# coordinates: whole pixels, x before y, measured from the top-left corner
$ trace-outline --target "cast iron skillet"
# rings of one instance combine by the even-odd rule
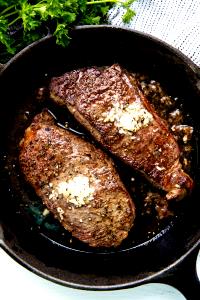
[[[191,61],[178,51],[157,39],[136,31],[108,26],[82,26],[73,29],[71,45],[66,50],[57,46],[53,37],[48,36],[34,43],[23,50],[2,67],[0,79],[0,95],[1,99],[0,120],[0,153],[1,157],[0,182],[1,207],[0,212],[1,225],[0,230],[0,244],[9,254],[26,267],[41,276],[61,284],[77,288],[103,290],[124,288],[155,280],[168,279],[170,273],[193,253],[200,243],[200,221],[199,214],[200,204],[199,197],[200,193],[199,178],[200,174],[198,149],[199,145],[199,122],[198,101],[200,97],[200,71]],[[117,249],[92,249],[76,241],[71,242],[71,236],[56,229],[57,224],[50,223],[46,228],[38,217],[34,207],[30,213],[30,206],[40,201],[31,189],[24,181],[18,165],[18,144],[23,135],[25,129],[30,123],[34,115],[47,105],[35,99],[34,94],[36,89],[44,85],[51,76],[59,75],[69,70],[95,65],[99,66],[110,65],[114,63],[119,63],[130,71],[148,74],[150,78],[158,80],[166,89],[168,93],[181,99],[180,105],[190,116],[190,121],[194,129],[192,173],[195,183],[194,191],[180,205],[176,216],[165,223],[150,236],[145,235],[142,228],[147,225],[140,223],[126,241]],[[76,124],[67,111],[59,111],[49,104],[51,110],[58,118],[57,122],[68,120],[78,134],[85,135],[84,130]],[[119,164],[118,168],[124,178],[132,172]]]

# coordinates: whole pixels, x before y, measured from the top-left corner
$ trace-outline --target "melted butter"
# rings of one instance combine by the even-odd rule
[[[153,120],[153,116],[147,111],[139,100],[137,100],[132,103],[124,106],[123,104],[118,102],[114,103],[112,108],[107,112],[103,113],[104,121],[105,122],[113,122],[115,126],[119,129],[119,133],[127,133],[136,132],[140,129],[149,125]]]
[[[54,186],[53,189],[49,197],[49,199],[54,199],[61,195],[69,202],[73,204],[78,207],[88,204],[88,202],[92,200],[93,199],[94,187],[91,187],[89,182],[89,178],[86,176],[81,175],[77,175],[72,179],[68,181],[60,181],[55,188]]]

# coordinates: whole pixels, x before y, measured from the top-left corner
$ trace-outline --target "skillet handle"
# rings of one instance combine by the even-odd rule
[[[196,263],[198,255],[199,250],[200,250],[198,246],[186,259],[173,269],[166,274],[165,275],[160,281],[162,283],[168,284],[174,287],[180,291],[186,298],[188,300],[195,300],[199,297],[196,295],[200,294],[200,282],[197,275],[196,268]]]

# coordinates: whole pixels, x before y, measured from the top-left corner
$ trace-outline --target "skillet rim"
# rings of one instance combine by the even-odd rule
[[[198,246],[200,246],[200,239],[186,252],[176,260],[163,269],[152,274],[146,277],[141,279],[137,279],[136,281],[129,282],[117,284],[105,285],[90,285],[72,282],[64,280],[58,278],[48,274],[34,267],[27,261],[22,258],[15,252],[8,247],[3,241],[1,235],[2,235],[1,230],[3,231],[0,222],[0,247],[12,258],[22,266],[35,274],[36,274],[43,278],[51,281],[58,284],[72,288],[84,290],[102,291],[115,290],[129,288],[148,283],[153,280],[157,280],[161,279],[164,274],[172,270],[181,265],[185,259],[194,253]]]
[[[151,40],[167,48],[171,51],[177,56],[181,58],[199,78],[200,78],[200,66],[198,66],[187,56],[180,50],[171,45],[163,40],[151,34],[143,32],[138,30],[127,28],[124,26],[117,26],[109,25],[103,24],[105,25],[80,25],[76,26],[72,29],[72,33],[74,31],[88,30],[93,29],[101,29],[99,28],[105,29],[121,31],[127,32],[131,32],[135,34]],[[25,47],[13,56],[8,62],[4,64],[0,64],[0,75],[2,75],[7,68],[19,57],[20,57],[30,49],[44,41],[50,39],[54,39],[54,37],[52,34],[48,33],[47,35]]]

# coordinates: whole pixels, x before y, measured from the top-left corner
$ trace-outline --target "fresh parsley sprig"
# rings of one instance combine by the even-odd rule
[[[21,48],[45,35],[47,27],[54,36],[55,36],[57,44],[64,46],[68,46],[70,39],[70,29],[76,25],[90,24],[90,25],[107,23],[107,14],[109,10],[114,4],[122,7],[126,10],[122,20],[126,23],[130,21],[135,14],[135,13],[130,6],[136,0],[38,0],[9,0],[11,1],[0,0],[0,52],[4,51],[13,55],[17,51]]]

